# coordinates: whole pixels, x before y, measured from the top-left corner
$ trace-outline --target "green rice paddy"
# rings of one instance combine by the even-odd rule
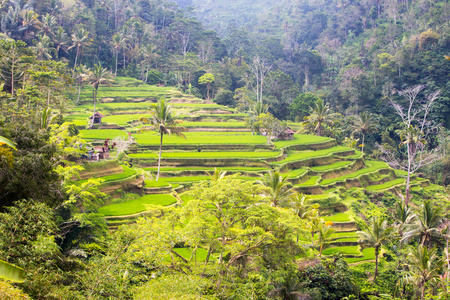
[[[283,160],[279,162],[277,162],[277,164],[281,164],[309,159],[314,158],[318,158],[328,156],[334,154],[345,152],[352,151],[352,149],[344,146],[335,146],[330,148],[321,150],[313,151],[303,151],[295,153],[289,154],[288,153],[288,157]]]
[[[147,210],[148,205],[152,205],[167,206],[176,203],[177,199],[171,195],[165,194],[154,194],[150,195],[146,195],[137,199],[121,203],[117,203],[104,206],[99,208],[98,212],[106,216],[114,216],[129,215],[139,213]]]
[[[175,145],[179,144],[194,145],[223,144],[238,144],[242,145],[247,144],[266,144],[266,137],[259,135],[252,135],[248,132],[238,132],[240,133],[232,132],[185,132],[186,139],[184,139],[175,135],[165,136],[163,140],[164,145]],[[151,132],[145,132],[143,133],[133,135],[139,145],[159,145],[160,139],[159,133]]]
[[[162,159],[203,159],[242,158],[266,158],[275,157],[280,155],[280,153],[274,152],[162,152]],[[131,153],[127,156],[134,158],[156,158],[159,156],[155,153]]]
[[[344,181],[348,179],[352,179],[362,175],[377,171],[385,168],[389,168],[387,164],[385,162],[377,161],[366,161],[366,163],[368,167],[346,175],[340,177],[322,180],[321,184],[326,185],[341,181]]]

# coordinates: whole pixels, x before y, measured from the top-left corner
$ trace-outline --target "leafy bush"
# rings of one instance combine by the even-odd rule
[[[233,92],[229,91],[231,90],[220,89],[214,99],[214,102],[220,105],[223,105],[233,107],[235,106],[235,104],[233,96]]]

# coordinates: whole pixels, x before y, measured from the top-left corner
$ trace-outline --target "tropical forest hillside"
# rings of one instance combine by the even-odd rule
[[[296,0],[270,1],[58,0],[2,1],[0,12],[0,299],[72,300],[129,299],[312,299],[316,300],[447,299],[449,294],[449,187],[450,180],[449,137],[450,6],[446,1],[300,1]]]

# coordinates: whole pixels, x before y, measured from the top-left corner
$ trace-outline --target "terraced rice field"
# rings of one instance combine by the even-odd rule
[[[221,162],[220,169],[232,173],[241,172],[240,178],[246,180],[254,180],[271,169],[281,171],[297,189],[309,196],[309,200],[326,204],[335,202],[337,197],[333,193],[337,185],[364,179],[364,188],[370,192],[382,191],[404,185],[405,180],[401,171],[392,171],[384,162],[374,161],[364,161],[362,153],[354,149],[339,145],[331,138],[311,135],[294,134],[294,140],[274,141],[272,145],[266,145],[267,137],[260,135],[253,135],[249,132],[238,131],[246,128],[245,113],[235,113],[233,109],[215,104],[192,96],[185,95],[171,87],[158,87],[144,85],[137,80],[119,77],[117,83],[111,87],[101,87],[98,94],[99,100],[97,110],[105,115],[102,122],[127,128],[123,130],[115,129],[88,130],[80,127],[85,126],[93,108],[91,87],[87,86],[81,92],[81,105],[75,107],[65,119],[79,126],[81,136],[88,141],[101,145],[106,138],[126,137],[130,131],[136,142],[127,153],[126,160],[133,167],[122,166],[123,172],[101,176],[104,182],[124,182],[133,177],[139,178],[136,168],[140,168],[155,175],[157,168],[158,147],[160,142],[160,135],[154,131],[141,132],[142,123],[137,122],[140,118],[149,116],[147,109],[158,99],[162,97],[172,101],[175,111],[180,113],[178,117],[184,121],[182,126],[193,130],[184,133],[186,138],[165,135],[163,141],[161,176],[158,181],[148,179],[139,181],[145,188],[145,192],[156,192],[160,194],[149,194],[130,200],[101,207],[98,211],[106,216],[127,216],[147,211],[150,206],[169,206],[178,202],[184,204],[191,200],[189,196],[180,192],[193,183],[203,180],[210,180],[215,166],[209,162],[216,160],[222,160],[241,163],[233,165]],[[331,207],[323,219],[335,223],[336,231],[333,235],[333,242],[323,251],[323,255],[342,253],[350,264],[374,259],[373,248],[362,249],[358,244],[353,217],[344,204],[336,202],[339,207]],[[177,253],[187,258],[192,254],[190,248],[176,248]],[[199,261],[204,259],[204,249],[199,249],[196,256]],[[291,128],[301,128],[300,124],[290,123]],[[183,161],[184,165],[169,164],[174,161]],[[180,196],[181,202],[172,194]],[[416,179],[415,184],[424,183]],[[228,130],[224,132],[212,129]],[[354,190],[349,185],[348,190]]]

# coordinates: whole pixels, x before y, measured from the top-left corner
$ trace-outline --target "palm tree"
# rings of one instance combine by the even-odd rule
[[[375,269],[374,280],[376,283],[376,278],[378,274],[378,257],[381,246],[385,243],[388,242],[391,236],[392,228],[388,227],[388,221],[381,217],[379,218],[375,216],[371,218],[368,226],[362,231],[357,231],[358,239],[359,242],[367,245],[370,247],[374,247],[375,257]]]
[[[53,47],[52,48],[53,44],[50,38],[46,35],[42,36],[38,36],[38,42],[34,48],[36,50],[38,59],[43,60],[50,60],[52,57],[51,53],[53,53],[56,51]]]
[[[367,112],[366,110],[359,115],[353,117],[353,124],[351,127],[353,130],[352,134],[359,133],[363,134],[362,135],[362,153],[364,153],[365,141],[365,135],[368,134],[373,133],[377,131],[376,124],[372,114]]]
[[[160,173],[161,157],[162,152],[163,136],[166,134],[170,135],[173,134],[186,138],[182,132],[187,131],[187,129],[183,127],[177,126],[183,121],[176,119],[176,115],[172,114],[172,106],[167,104],[166,100],[160,98],[157,103],[152,105],[150,108],[150,118],[140,118],[139,120],[145,123],[150,124],[159,132],[160,136],[160,142],[158,162],[158,169],[157,174],[156,181],[158,181]]]
[[[396,221],[399,234],[402,239],[403,237],[403,231],[413,220],[416,217],[414,213],[413,215],[412,209],[400,201],[396,203],[394,214],[394,217]]]
[[[109,72],[106,68],[101,68],[103,67],[99,64],[95,66],[94,66],[93,70],[88,73],[84,75],[83,80],[88,83],[92,85],[93,89],[93,96],[94,108],[92,117],[92,121],[90,127],[94,126],[93,125],[95,112],[96,112],[96,105],[97,95],[98,89],[101,84],[110,84],[113,80],[110,73]]]
[[[42,17],[41,26],[41,30],[40,28],[39,34],[46,35],[52,37],[54,37],[56,28],[57,28],[57,18],[52,15],[48,13],[46,15]]]
[[[329,105],[325,103],[322,99],[318,99],[315,104],[314,107],[310,107],[310,115],[304,118],[307,120],[303,124],[310,124],[315,126],[315,130],[318,136],[322,136],[322,129],[323,125],[332,125],[337,114],[330,112]]]
[[[207,173],[210,177],[212,181],[218,181],[222,179],[226,176],[227,171],[221,171],[220,169],[216,168],[214,168],[214,171],[211,175],[208,171]]]
[[[62,27],[59,27],[53,37],[53,43],[56,48],[56,57],[59,57],[59,51],[62,50],[67,53],[68,53],[68,46],[71,40],[65,31]]]
[[[439,277],[439,270],[442,262],[436,252],[436,248],[428,249],[424,245],[420,245],[416,249],[414,246],[408,256],[409,258],[409,264],[408,264],[411,269],[409,274],[409,281],[420,290],[421,299],[424,299],[424,294],[426,286],[426,283]]]
[[[421,209],[417,215],[415,223],[410,226],[410,230],[406,232],[401,242],[408,242],[414,238],[419,238],[420,244],[425,245],[427,244],[430,249],[432,242],[432,240],[438,238],[440,235],[439,227],[443,219],[442,212],[442,208],[437,206],[433,206],[431,200],[427,200],[421,205]]]
[[[258,101],[250,105],[248,112],[249,116],[247,119],[247,124],[249,128],[250,126],[252,133],[253,136],[254,132],[259,130],[258,126],[256,124],[258,116],[262,114],[267,114],[269,109],[268,104],[264,104],[260,101]]]
[[[143,71],[141,72],[145,72],[146,76],[145,74],[145,79],[143,79],[144,83],[147,83],[148,78],[148,74],[151,63],[152,60],[155,55],[156,46],[154,45],[147,45],[141,49],[141,54],[143,58]]]
[[[310,299],[309,295],[299,292],[302,288],[302,284],[296,276],[292,273],[289,273],[284,276],[272,282],[274,288],[267,294],[271,299],[276,297],[285,300]]]
[[[319,248],[319,257],[320,255],[321,257],[323,248],[332,240],[332,235],[335,231],[332,227],[327,225],[323,223],[321,223],[319,228],[318,229],[318,241],[317,241]]]
[[[295,193],[292,198],[291,197],[292,201],[290,204],[291,207],[298,216],[302,219],[308,218],[308,217],[316,214],[316,212],[320,206],[318,203],[310,205],[307,204],[308,198],[308,196],[301,193]]]
[[[80,64],[75,70],[73,73],[73,78],[74,78],[76,83],[76,87],[78,91],[77,95],[77,99],[76,104],[80,103],[79,102],[82,85],[84,87],[83,80],[89,74],[90,70],[89,68],[82,64]]]
[[[118,76],[117,75],[118,58],[120,50],[124,49],[126,46],[126,39],[122,33],[117,33],[115,34],[114,34],[111,41],[111,45],[115,58],[115,72],[114,77]]]
[[[75,69],[77,64],[78,58],[80,55],[82,48],[91,45],[92,39],[89,38],[89,32],[83,28],[79,28],[71,35],[72,41],[72,45],[67,49],[70,50],[76,47],[76,56],[74,64],[74,71]]]
[[[21,18],[22,26],[19,27],[19,32],[24,34],[24,39],[28,39],[34,36],[34,31],[40,29],[41,27],[41,23],[38,19],[39,15],[32,10],[23,10],[21,13]],[[32,35],[30,34],[30,30],[33,34]]]
[[[417,153],[417,150],[425,145],[426,141],[423,137],[423,132],[417,127],[410,126],[409,128],[400,131],[400,137],[402,141],[399,145],[399,147],[406,145],[407,149],[407,155],[408,159],[407,166],[407,178],[405,192],[405,204],[408,205],[410,198],[410,177],[412,165],[414,160]]]
[[[265,175],[261,175],[262,179],[258,183],[265,185],[268,189],[267,195],[272,206],[276,207],[280,202],[284,202],[292,196],[293,192],[293,188],[288,186],[287,180],[288,176],[283,177],[278,171],[271,170]]]

